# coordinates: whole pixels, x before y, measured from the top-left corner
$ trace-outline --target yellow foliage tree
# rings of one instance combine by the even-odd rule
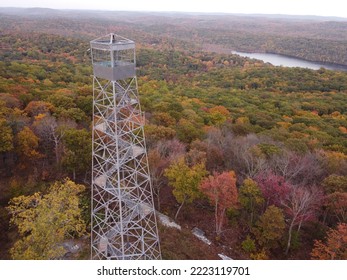
[[[281,209],[271,204],[260,218],[256,224],[256,228],[253,228],[253,232],[259,245],[266,249],[274,248],[277,247],[279,241],[283,236],[285,228],[285,222],[284,215]]]
[[[190,167],[186,164],[183,157],[176,162],[172,164],[169,168],[165,170],[165,175],[169,181],[169,185],[173,187],[173,194],[176,198],[177,202],[181,204],[176,213],[175,218],[176,219],[181,209],[185,202],[191,202],[197,198],[201,195],[199,188],[200,183],[207,174],[204,163],[193,165],[195,166]]]
[[[79,237],[85,233],[86,224],[82,219],[79,203],[79,194],[84,191],[85,187],[67,179],[63,182],[56,182],[52,184],[47,194],[36,193],[29,196],[21,196],[11,199],[7,208],[12,217],[10,221],[13,225],[17,226],[20,238],[9,251],[13,259],[56,259],[62,257],[66,252],[63,246],[64,239]]]

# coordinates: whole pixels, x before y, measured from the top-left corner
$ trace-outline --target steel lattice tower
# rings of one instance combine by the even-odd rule
[[[92,185],[92,210],[91,255],[92,259],[160,259],[161,255],[148,164],[144,135],[144,116],[141,111],[138,95],[137,82],[135,66],[135,42],[114,34],[109,35],[90,41],[91,47],[93,70],[93,164]]]

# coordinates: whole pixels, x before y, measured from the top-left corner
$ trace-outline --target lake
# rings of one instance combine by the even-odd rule
[[[275,66],[296,67],[308,68],[310,69],[317,70],[322,67],[330,70],[347,71],[347,66],[337,65],[339,64],[333,64],[314,62],[309,61],[277,54],[265,53],[252,53],[232,51],[232,54],[236,54],[242,56],[260,60],[270,63]]]

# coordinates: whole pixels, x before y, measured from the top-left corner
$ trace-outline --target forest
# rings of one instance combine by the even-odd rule
[[[293,56],[309,60],[347,65],[347,21],[335,21],[323,19],[279,18],[240,16],[43,10],[39,9],[0,9],[0,259],[89,259],[92,108],[92,69],[88,42],[102,34],[113,32],[136,41],[137,75],[141,106],[146,118],[145,129],[148,157],[156,209],[182,226],[181,230],[158,226],[163,259],[218,259],[218,252],[235,259],[347,259],[347,72],[280,67],[232,54],[229,50],[270,52]],[[190,233],[195,227],[201,229],[213,244],[207,246]],[[65,248],[72,242],[82,248],[75,254]]]

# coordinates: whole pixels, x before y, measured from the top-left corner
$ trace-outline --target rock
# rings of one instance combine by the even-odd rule
[[[161,213],[157,212],[157,216],[160,223],[165,226],[167,227],[176,228],[176,229],[181,230],[181,226],[176,223],[173,221],[167,216]]]
[[[218,254],[219,257],[223,260],[233,260],[233,259],[223,254]]]
[[[195,226],[192,230],[193,235],[194,235],[200,240],[209,245],[213,244],[212,243],[209,239],[206,238],[204,231],[203,231],[200,229],[196,227]]]
[[[73,241],[69,240],[62,243],[62,245],[66,250],[69,253],[73,253],[71,254],[77,253],[80,249],[80,245],[76,243],[76,245]]]

